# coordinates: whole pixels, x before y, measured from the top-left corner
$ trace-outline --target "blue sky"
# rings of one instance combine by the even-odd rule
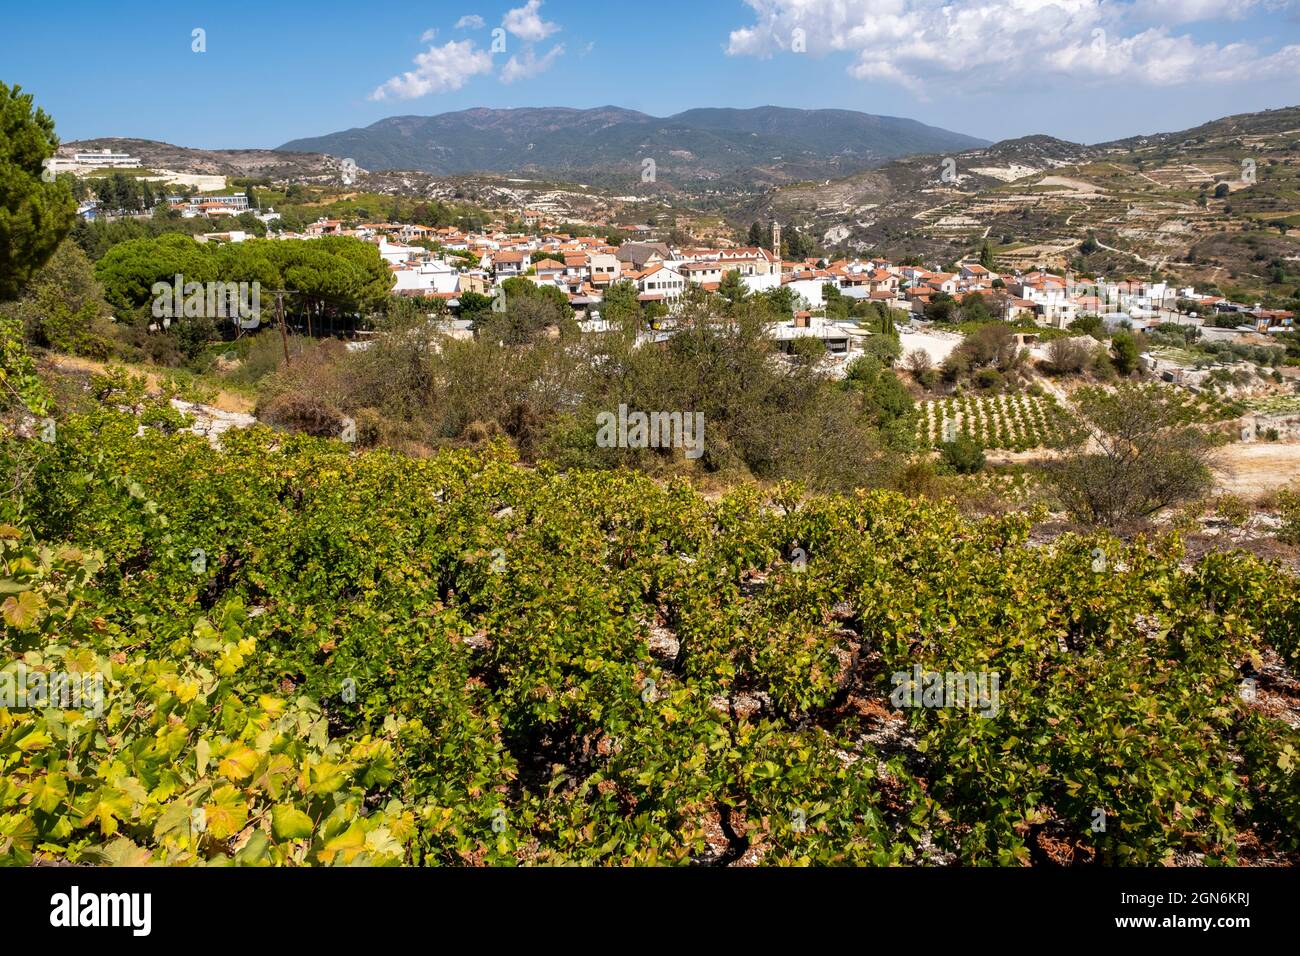
[[[841,108],[901,116],[993,140],[1041,132],[1085,143],[1181,128],[1232,113],[1300,104],[1300,0],[662,0],[655,2],[544,0],[367,3],[330,0],[197,3],[66,0],[56,6],[8,4],[0,20],[0,81],[22,84],[53,115],[63,140],[115,135],[140,137],[205,148],[272,147],[292,139],[363,125],[391,115],[426,114],[476,107],[620,105],[661,116],[697,106]],[[205,30],[206,53],[193,52],[193,30]],[[505,49],[493,53],[494,28]]]

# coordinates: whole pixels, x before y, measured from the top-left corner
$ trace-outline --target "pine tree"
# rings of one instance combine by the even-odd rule
[[[745,299],[748,294],[748,289],[743,282],[738,270],[729,270],[724,275],[719,286],[718,293],[730,303],[734,304]]]
[[[0,82],[0,184],[0,238],[0,301],[16,298],[20,290],[53,254],[76,220],[76,207],[69,184],[64,180],[47,181],[44,171],[44,161],[54,155],[57,142],[52,119],[41,109],[32,110],[32,97]]]

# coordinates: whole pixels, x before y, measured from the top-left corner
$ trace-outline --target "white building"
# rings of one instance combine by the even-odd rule
[[[140,159],[127,154],[109,149],[74,153],[73,163],[79,166],[99,168],[141,168],[142,164]]]
[[[681,297],[685,292],[687,281],[683,275],[675,270],[666,266],[654,266],[636,280],[642,301],[675,300]]]
[[[389,243],[385,238],[379,243],[379,251],[381,258],[392,265],[399,265],[407,261],[427,254],[427,250],[421,247],[408,246]]]
[[[453,266],[441,260],[433,260],[411,268],[401,269],[394,272],[396,282],[393,289],[394,294],[410,293],[433,294],[453,294],[460,291],[459,275]]]
[[[781,277],[779,272],[772,272],[765,274],[758,274],[746,276],[742,276],[741,281],[751,294],[766,292],[781,287]]]
[[[819,309],[825,306],[824,293],[824,287],[828,280],[821,278],[814,279],[797,279],[784,284],[806,303],[806,307],[810,309]]]

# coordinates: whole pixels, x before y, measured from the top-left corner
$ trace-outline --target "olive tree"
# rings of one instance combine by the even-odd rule
[[[1206,495],[1212,486],[1210,464],[1219,437],[1202,427],[1189,422],[1170,391],[1158,385],[1125,384],[1116,389],[1092,387],[1077,390],[1073,396],[1076,405],[1073,427],[1067,430],[1063,454],[1048,466],[1048,475],[1067,510],[1078,520],[1097,525],[1113,526],[1126,521],[1148,517],[1161,509]]]

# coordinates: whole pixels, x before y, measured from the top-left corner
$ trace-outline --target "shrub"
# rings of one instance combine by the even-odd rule
[[[976,440],[960,435],[955,441],[941,443],[939,447],[942,459],[946,465],[958,474],[973,474],[982,470],[987,462],[983,446]]]
[[[931,357],[925,349],[917,348],[907,352],[905,359],[905,366],[919,382],[927,373],[933,371],[933,362]]]
[[[902,346],[898,335],[882,334],[869,336],[863,346],[864,355],[878,359],[884,366],[892,366],[902,355]]]
[[[96,280],[90,262],[75,241],[68,239],[62,244],[25,290],[21,299],[0,308],[0,312],[17,317],[23,322],[28,341],[38,347],[102,359],[108,357],[111,349],[110,311],[102,296],[102,288]]]
[[[1284,543],[1296,545],[1300,545],[1300,491],[1289,490],[1279,492],[1276,499],[1281,524],[1277,532],[1278,539]]]
[[[32,413],[43,415],[50,408],[50,398],[48,391],[38,376],[34,363],[23,342],[22,328],[17,320],[0,318],[0,411],[19,405]]]
[[[300,391],[283,392],[257,407],[258,417],[270,424],[316,437],[340,437],[345,424],[345,416],[334,406],[326,400]]]
[[[1112,339],[1111,355],[1116,371],[1122,376],[1130,376],[1138,369],[1140,361],[1140,351],[1136,340],[1132,333],[1125,331],[1117,331]]]
[[[1051,371],[1058,375],[1078,374],[1087,366],[1092,349],[1084,340],[1063,337],[1054,339],[1047,345],[1048,361]]]
[[[1079,418],[1063,440],[1068,449],[1062,457],[1048,465],[1048,474],[1067,508],[1078,521],[1108,525],[1149,516],[1160,510],[1206,494],[1213,483],[1208,464],[1215,440],[1185,420],[1184,408],[1176,395],[1158,386],[1124,385],[1115,390],[1093,387],[1078,390],[1074,396]]]
[[[1217,516],[1236,529],[1243,526],[1249,518],[1251,509],[1248,503],[1239,496],[1231,494],[1224,494],[1218,498],[1215,503]]]

